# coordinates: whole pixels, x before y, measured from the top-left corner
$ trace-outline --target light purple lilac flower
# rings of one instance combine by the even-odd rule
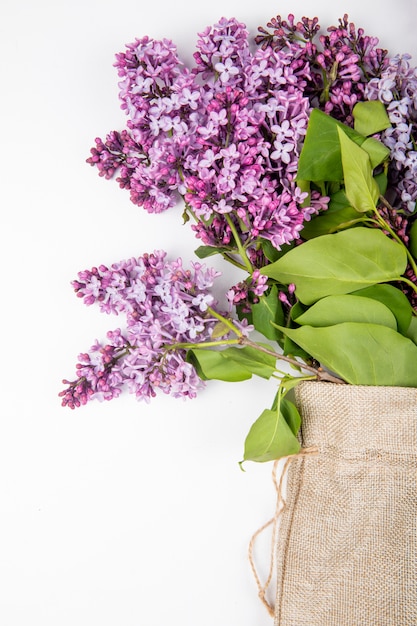
[[[415,211],[417,198],[417,152],[416,148],[417,134],[417,69],[410,66],[410,55],[396,56],[390,59],[386,68],[382,71],[381,76],[370,81],[366,89],[367,99],[374,100],[378,99],[386,105],[388,115],[392,126],[381,133],[380,140],[391,150],[388,176],[391,190],[395,190],[397,197],[392,199],[398,209],[410,214]]]
[[[216,303],[210,291],[219,273],[198,263],[192,264],[191,269],[184,269],[180,258],[171,262],[166,261],[166,252],[157,251],[151,254],[114,264],[110,268],[103,266],[80,272],[73,285],[78,296],[88,305],[97,304],[104,313],[125,314],[127,324],[124,330],[117,329],[108,333],[106,343],[96,342],[87,353],[81,354],[77,366],[77,378],[73,381],[62,381],[68,386],[61,394],[63,405],[75,408],[93,399],[108,400],[118,396],[125,387],[138,398],[148,400],[160,390],[175,397],[194,397],[203,384],[192,365],[186,361],[186,352],[180,345],[184,343],[199,343],[209,340],[217,319],[209,312]]]

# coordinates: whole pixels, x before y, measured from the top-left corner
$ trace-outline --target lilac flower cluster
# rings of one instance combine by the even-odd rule
[[[327,200],[315,192],[308,203],[295,181],[299,152],[306,131],[311,105],[303,90],[312,79],[310,63],[287,50],[263,49],[250,50],[247,29],[236,20],[223,18],[219,23],[200,34],[194,58],[195,66],[189,70],[182,64],[171,41],[155,41],[146,37],[127,46],[126,52],[118,55],[116,65],[120,78],[120,99],[128,116],[127,131],[110,133],[104,142],[98,138],[88,161],[98,168],[100,174],[110,179],[117,171],[119,184],[130,191],[132,201],[151,212],[159,212],[173,206],[181,196],[186,202],[186,210],[195,220],[193,228],[205,245],[235,249],[239,240],[247,251],[256,247],[260,239],[268,239],[277,248],[298,238],[304,222],[327,205]]]
[[[353,124],[352,109],[357,102],[365,99],[366,85],[371,78],[378,77],[387,63],[387,51],[377,47],[379,39],[365,35],[363,29],[356,29],[354,24],[350,23],[346,14],[339,21],[339,25],[328,27],[328,34],[318,35],[320,29],[317,18],[311,19],[304,17],[296,23],[292,13],[285,21],[279,15],[266,25],[270,30],[261,27],[255,41],[264,48],[270,47],[280,50],[288,50],[292,57],[297,58],[299,63],[306,63],[310,69],[310,76],[304,89],[314,107],[322,108],[325,112],[347,124]],[[314,40],[318,36],[318,45]]]
[[[416,146],[417,136],[417,68],[412,68],[409,63],[410,55],[398,55],[391,59],[379,78],[372,79],[366,87],[366,97],[371,100],[380,100],[385,106],[392,126],[381,134],[381,141],[391,150],[389,173],[388,171],[390,189],[396,191],[396,197],[392,198],[392,202],[407,215],[413,214],[416,208],[417,192],[417,150]]]
[[[255,270],[247,281],[242,281],[229,289],[226,295],[231,305],[238,307],[242,313],[250,313],[252,304],[259,302],[259,297],[263,295],[268,289],[267,276],[261,274],[259,270]]]
[[[68,387],[61,392],[62,404],[71,408],[81,405],[92,399],[109,400],[118,396],[125,387],[139,399],[149,400],[159,389],[176,397],[194,397],[203,384],[193,366],[185,360],[186,352],[180,346],[185,343],[197,343],[209,340],[217,319],[210,313],[216,304],[210,290],[218,273],[198,263],[193,264],[191,269],[184,269],[180,258],[173,262],[166,262],[166,252],[157,252],[114,264],[109,268],[104,266],[81,272],[73,283],[76,293],[88,306],[97,302],[103,313],[125,314],[127,322],[124,332],[118,329],[107,334],[108,343],[104,344],[97,341],[87,353],[79,355],[76,380],[72,381],[63,381]]]

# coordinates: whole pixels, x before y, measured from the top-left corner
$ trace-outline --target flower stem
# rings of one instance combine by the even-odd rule
[[[405,283],[413,289],[416,294],[417,294],[417,287],[413,282],[406,278],[402,276],[398,278],[398,280]]]
[[[189,350],[193,349],[217,347],[229,345],[240,345],[241,343],[240,339],[226,339],[222,340],[210,341],[198,343],[191,343],[185,342],[167,345],[165,346],[166,350],[175,350],[184,349]]]
[[[341,384],[346,383],[343,380],[327,372],[320,367],[317,368],[298,361],[290,357],[278,353],[271,349],[271,350],[252,341],[245,337],[242,337],[239,344],[248,346],[275,357],[277,360],[281,360],[302,369],[312,373],[317,380],[326,381]]]
[[[240,239],[236,228],[232,220],[228,214],[225,215],[226,220],[232,232],[238,251],[247,270],[251,275],[253,271],[253,267],[247,255],[245,248],[244,248]]]
[[[225,317],[210,307],[208,307],[207,310],[210,314],[211,315],[226,326],[232,332],[239,338],[242,338],[243,336],[242,332],[235,326],[231,320]]]

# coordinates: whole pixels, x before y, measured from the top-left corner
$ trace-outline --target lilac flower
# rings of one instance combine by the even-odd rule
[[[407,214],[411,214],[415,211],[417,198],[417,151],[415,147],[417,138],[417,68],[411,68],[409,63],[410,55],[397,55],[389,60],[380,77],[376,77],[369,81],[366,91],[367,98],[371,100],[378,99],[386,105],[389,118],[392,126],[381,133],[381,141],[391,150],[388,176],[390,187],[396,195],[393,200],[399,210],[403,210]]]
[[[255,270],[248,280],[240,282],[228,290],[227,294],[226,294],[230,304],[239,308],[242,313],[249,313],[253,304],[259,301],[259,297],[263,295],[268,290],[267,277],[261,274],[259,270]]]
[[[161,212],[173,206],[182,196],[195,222],[193,228],[197,236],[209,245],[237,245],[231,233],[229,219],[248,252],[257,246],[261,237],[286,243],[299,236],[299,225],[315,211],[314,205],[304,208],[293,194],[297,194],[297,187],[289,182],[288,176],[296,171],[302,141],[307,127],[310,103],[303,90],[311,75],[310,66],[305,59],[293,59],[292,53],[271,49],[250,51],[247,28],[235,20],[222,18],[219,23],[199,34],[194,67],[189,70],[179,61],[174,44],[166,40],[158,42],[146,37],[127,46],[126,52],[117,55],[116,67],[121,78],[120,93],[123,108],[128,115],[128,129],[122,134],[111,133],[105,143],[98,140],[89,162],[108,178],[119,172],[118,183],[130,191],[131,200],[151,212]],[[274,235],[266,231],[273,225]],[[266,209],[270,217],[264,219]]]
[[[346,14],[337,26],[329,27],[327,35],[320,35],[318,44],[314,41],[320,31],[317,18],[312,19],[304,18],[296,23],[293,15],[289,15],[287,21],[278,16],[267,24],[270,31],[260,26],[259,35],[254,39],[265,50],[269,47],[281,51],[288,50],[291,56],[292,67],[299,65],[303,67],[304,93],[308,95],[313,106],[323,108],[326,112],[348,124],[353,123],[352,110],[357,101],[363,100],[365,87],[370,78],[378,76],[386,63],[386,51],[378,48],[378,39],[364,35],[363,29],[356,30],[354,24],[350,23]]]
[[[110,267],[102,266],[81,272],[73,283],[76,293],[88,306],[97,302],[103,312],[125,315],[127,323],[124,331],[118,330],[108,332],[108,344],[96,342],[88,353],[80,355],[77,367],[77,378],[73,381],[64,381],[67,387],[61,394],[63,405],[73,408],[93,399],[108,400],[118,396],[125,387],[138,398],[148,400],[155,395],[158,389],[178,397],[194,397],[202,384],[192,365],[185,361],[186,352],[181,345],[199,343],[208,340],[217,321],[209,312],[216,304],[210,290],[218,273],[198,263],[193,264],[191,269],[183,269],[181,258],[171,262],[166,262],[166,253],[160,251],[115,264]]]

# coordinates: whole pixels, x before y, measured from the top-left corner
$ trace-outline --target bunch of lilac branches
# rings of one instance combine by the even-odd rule
[[[107,179],[115,177],[121,187],[129,191],[132,202],[151,213],[160,213],[183,201],[184,216],[203,245],[221,253],[225,259],[250,275],[227,292],[230,303],[250,313],[250,307],[267,289],[266,278],[257,271],[271,261],[282,248],[302,242],[300,232],[311,217],[327,209],[329,198],[316,189],[306,191],[296,178],[298,161],[312,108],[318,108],[349,126],[353,124],[352,109],[358,101],[378,99],[385,103],[393,126],[378,136],[391,150],[388,175],[392,204],[399,212],[388,211],[385,218],[403,239],[407,237],[408,217],[414,210],[417,197],[417,71],[410,68],[407,55],[391,58],[378,45],[378,39],[367,36],[345,17],[321,35],[317,18],[296,21],[291,14],[286,21],[277,15],[250,42],[247,28],[235,19],[223,19],[199,34],[192,68],[184,65],[170,40],[137,39],[116,56],[121,105],[128,118],[125,130],[110,132],[104,140],[97,138],[88,161]],[[81,272],[73,287],[87,305],[97,301],[104,312],[126,314],[127,329],[109,332],[107,344],[96,343],[88,353],[80,355],[76,381],[64,381],[63,404],[73,408],[93,398],[112,399],[126,386],[139,398],[150,399],[158,388],[175,396],[194,397],[202,382],[186,356],[186,346],[218,341],[218,323],[223,324],[223,342],[230,332],[247,332],[237,320],[229,321],[217,310],[211,291],[216,273],[197,263],[189,270],[182,269],[181,260],[169,264],[164,253],[155,253],[112,266]],[[283,303],[293,296],[290,288],[277,295]]]

